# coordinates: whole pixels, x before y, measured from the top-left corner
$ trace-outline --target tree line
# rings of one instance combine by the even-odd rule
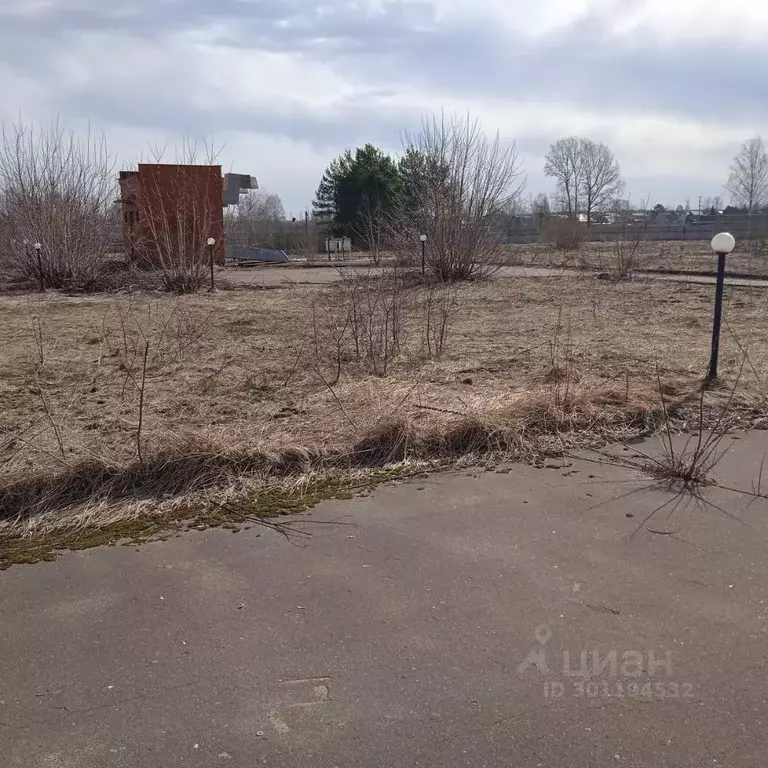
[[[357,239],[377,256],[383,242],[389,251],[424,257],[424,268],[440,279],[467,278],[482,272],[497,252],[506,223],[521,213],[526,176],[514,143],[484,132],[479,121],[468,116],[435,115],[424,119],[419,130],[405,136],[402,155],[396,158],[370,143],[333,159],[321,179],[313,205],[313,229],[320,223],[325,231]],[[108,257],[121,221],[117,218],[115,157],[108,151],[104,136],[77,136],[55,123],[46,131],[22,123],[2,129],[0,139],[0,269],[46,288],[73,284],[95,286],[114,265]],[[555,211],[592,223],[607,210],[630,212],[629,203],[620,199],[624,184],[619,164],[610,147],[587,138],[571,136],[554,141],[546,155],[543,171],[556,182],[553,200],[539,194],[531,209],[543,218]],[[254,193],[242,199],[238,212],[227,212],[226,233],[231,242],[255,246],[271,236],[273,246],[290,248],[305,235],[307,252],[312,249],[309,221],[288,223],[278,196]],[[750,213],[768,210],[768,156],[761,136],[745,141],[731,166],[725,186],[734,207]],[[173,237],[167,238],[168,290],[179,290],[200,283],[209,254],[206,227],[199,226],[193,254],[180,253]],[[195,162],[193,146],[177,162]],[[276,227],[285,237],[285,243],[274,239]],[[426,237],[421,255],[419,240]]]
[[[385,222],[412,215],[424,203],[422,199],[447,172],[422,148],[407,140],[404,153],[398,160],[370,143],[353,151],[347,150],[331,162],[323,175],[313,203],[313,212],[332,235],[356,238],[366,244],[372,241]],[[598,216],[609,212],[619,215],[631,213],[630,201],[621,198],[626,185],[618,161],[609,146],[584,137],[570,136],[558,140],[551,145],[545,157],[544,174],[555,181],[555,195],[540,194],[531,200],[529,212],[536,219],[543,219],[555,212],[571,218],[580,217],[590,226]],[[752,213],[768,210],[768,157],[763,140],[758,135],[744,143],[732,164],[724,187],[731,201],[731,210]],[[700,210],[706,214],[719,210],[722,203],[720,196],[703,199]],[[514,212],[511,199],[507,201],[506,213],[519,213],[523,202],[518,196]],[[667,211],[660,203],[653,209],[656,214]],[[682,206],[678,206],[674,213],[683,213]]]
[[[325,222],[332,234],[370,241],[371,230],[397,218],[408,219],[426,207],[439,205],[435,192],[456,196],[464,190],[450,188],[449,181],[455,170],[454,166],[462,159],[457,152],[450,159],[441,154],[440,142],[407,139],[404,154],[398,160],[370,143],[353,151],[347,150],[331,162],[322,177],[313,204],[314,215]],[[559,210],[572,217],[584,212],[589,225],[596,213],[606,210],[614,204],[624,185],[618,163],[608,146],[584,138],[568,137],[553,144],[548,152],[544,168],[546,175],[555,179],[557,189],[555,200]],[[516,213],[520,207],[521,187],[512,195],[506,195],[494,212],[497,216]],[[533,204],[536,211],[551,212],[548,197],[540,195]],[[522,163],[514,153],[515,177],[522,176]],[[504,163],[509,161],[497,147],[495,160]]]

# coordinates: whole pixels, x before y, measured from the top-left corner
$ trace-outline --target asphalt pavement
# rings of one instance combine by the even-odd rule
[[[191,532],[164,542],[68,553],[51,563],[14,567],[0,574],[0,764],[6,766],[163,768],[393,766],[600,768],[763,767],[768,753],[768,511],[763,501],[715,487],[705,490],[706,505],[653,485],[642,473],[598,460],[549,461],[543,469],[518,464],[487,472],[455,472],[388,483],[364,498],[324,503],[296,519],[311,536],[292,541],[259,526],[235,533],[223,529]],[[723,483],[747,491],[755,486],[768,445],[766,432],[728,437],[731,450],[717,469]],[[639,523],[665,502],[644,528]],[[635,447],[613,451],[627,458]]]

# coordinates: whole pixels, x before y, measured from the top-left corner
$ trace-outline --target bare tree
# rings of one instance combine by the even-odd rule
[[[734,159],[725,188],[728,192],[734,205],[746,208],[749,213],[757,211],[768,203],[768,159],[762,138],[758,135],[743,144],[739,153]]]
[[[251,191],[246,194],[241,195],[237,206],[226,210],[224,224],[228,242],[242,246],[257,246],[274,247],[275,236],[279,233],[286,222],[285,211],[280,197],[276,194],[269,194],[262,191]]]
[[[610,207],[623,188],[623,182],[621,176],[619,165],[609,148],[601,143],[596,143],[590,140],[580,140],[580,151],[582,175],[581,184],[582,190],[581,195],[587,219],[587,226],[591,225],[594,214]]]
[[[634,215],[634,209],[630,199],[623,199],[618,197],[611,202],[610,209],[614,216],[616,221],[623,223],[631,222]]]
[[[704,197],[700,198],[700,213],[706,215],[710,215],[713,213],[718,213],[722,207],[722,201],[720,196],[715,196],[713,197]]]
[[[552,145],[546,157],[544,169],[545,175],[556,179],[557,189],[556,198],[561,210],[572,218],[579,214],[579,195],[581,190],[583,171],[582,139],[572,136],[557,141]]]
[[[541,228],[549,221],[551,214],[551,208],[548,195],[541,193],[531,200],[530,211],[536,225]]]
[[[382,245],[385,238],[386,216],[382,213],[380,205],[372,204],[366,194],[363,204],[358,227],[354,230],[366,249],[370,254],[374,263],[378,265],[380,261]]]
[[[85,286],[102,271],[109,242],[111,205],[115,196],[114,160],[108,151],[105,137],[92,135],[76,136],[57,121],[45,130],[22,123],[3,127],[0,148],[0,259],[6,268],[45,287]],[[39,250],[32,247],[39,242]]]
[[[619,166],[612,153],[604,144],[594,142],[588,139],[571,136],[560,140],[551,146],[546,158],[544,169],[546,175],[555,179],[557,184],[557,194],[561,208],[570,217],[575,217],[582,212],[586,213],[587,225],[591,224],[594,214],[608,208],[623,188]]]
[[[405,136],[405,155],[422,159],[419,183],[412,186],[419,191],[418,196],[394,229],[400,244],[399,250],[407,249],[416,258],[420,234],[426,235],[425,262],[430,275],[442,281],[462,280],[485,276],[497,269],[502,252],[503,231],[499,224],[500,218],[513,206],[525,187],[525,178],[515,144],[503,144],[498,133],[491,140],[484,134],[479,121],[468,116],[441,117],[426,118],[418,134]]]

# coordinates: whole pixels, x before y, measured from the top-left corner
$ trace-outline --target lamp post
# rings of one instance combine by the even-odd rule
[[[41,254],[42,245],[40,242],[36,242],[33,247],[36,252],[37,265],[38,269],[39,284],[39,288],[40,292],[45,292],[44,277]]]
[[[711,247],[718,257],[718,264],[712,340],[710,361],[706,381],[711,382],[717,378],[717,374],[720,332],[726,256],[732,252],[735,246],[735,238],[729,233],[719,233],[711,240]]]
[[[422,278],[426,277],[425,276],[425,251],[426,247],[427,235],[422,233],[419,238],[421,242],[421,268]]]
[[[32,252],[30,248],[30,242],[25,238],[21,240],[22,244],[24,261],[26,262],[31,260],[31,256]],[[39,271],[38,273],[38,284],[39,282]]]
[[[212,236],[207,239],[207,244],[209,251],[210,273],[210,291],[214,291],[215,286],[214,281],[214,253],[213,249],[216,241]]]

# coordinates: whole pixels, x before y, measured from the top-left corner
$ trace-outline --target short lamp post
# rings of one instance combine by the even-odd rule
[[[214,278],[214,246],[216,242],[212,236],[207,239],[207,244],[209,252],[210,274],[210,291],[214,291],[215,287]]]
[[[422,233],[419,238],[421,243],[421,273],[423,279],[425,276],[425,258],[427,235]]]
[[[33,247],[36,253],[36,257],[38,270],[39,286],[39,291],[44,293],[45,289],[45,284],[41,253],[42,248],[42,244],[40,242],[36,242]]]
[[[711,382],[717,378],[719,343],[721,324],[723,291],[724,287],[725,266],[726,256],[732,252],[736,244],[733,236],[729,233],[719,233],[711,240],[711,247],[718,257],[718,264],[712,340],[710,361],[706,381]]]

